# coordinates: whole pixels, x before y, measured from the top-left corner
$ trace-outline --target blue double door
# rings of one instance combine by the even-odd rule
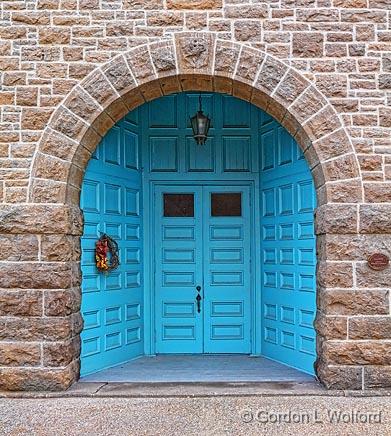
[[[251,353],[251,336],[250,332],[251,320],[251,209],[250,186],[207,185],[202,186],[177,185],[173,186],[157,186],[155,190],[154,269],[156,353]]]

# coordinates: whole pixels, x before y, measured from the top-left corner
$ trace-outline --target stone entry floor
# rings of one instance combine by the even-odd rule
[[[126,363],[81,378],[79,382],[133,382],[137,383],[186,382],[304,382],[315,381],[314,377],[290,367],[263,357],[252,357],[245,355],[159,355],[154,357],[143,356]]]

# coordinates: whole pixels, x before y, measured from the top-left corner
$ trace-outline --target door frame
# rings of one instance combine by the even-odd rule
[[[144,333],[145,355],[156,356],[156,337],[155,330],[156,326],[155,311],[155,274],[154,269],[155,259],[153,231],[156,223],[155,216],[155,207],[154,196],[157,186],[163,187],[182,186],[245,186],[249,187],[250,195],[250,280],[251,287],[250,294],[251,317],[250,324],[251,356],[258,356],[262,353],[260,348],[261,320],[261,268],[256,268],[255,265],[261,265],[261,249],[257,250],[256,247],[261,247],[260,227],[254,224],[260,221],[260,197],[254,194],[259,191],[259,182],[252,180],[216,180],[192,181],[187,179],[171,181],[151,180],[144,185],[143,202],[144,218],[143,222],[144,234],[144,253],[152,253],[144,261]]]

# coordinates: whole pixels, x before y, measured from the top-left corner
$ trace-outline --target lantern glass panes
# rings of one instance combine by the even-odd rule
[[[193,136],[197,144],[201,145],[205,144],[210,126],[211,121],[209,117],[203,113],[202,109],[201,100],[201,94],[199,97],[199,109],[194,116],[190,118],[193,132]]]

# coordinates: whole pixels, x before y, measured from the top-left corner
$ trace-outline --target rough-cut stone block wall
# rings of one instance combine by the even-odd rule
[[[64,389],[78,378],[80,343],[80,237],[83,221],[77,204],[84,168],[94,148],[106,131],[129,110],[160,95],[187,89],[212,90],[234,94],[266,110],[285,126],[302,147],[316,183],[319,207],[316,213],[318,256],[317,289],[318,377],[329,388],[358,389],[391,386],[391,322],[390,309],[391,267],[379,273],[369,269],[365,258],[374,252],[391,253],[391,0],[57,0],[0,1],[0,283],[0,389]]]

